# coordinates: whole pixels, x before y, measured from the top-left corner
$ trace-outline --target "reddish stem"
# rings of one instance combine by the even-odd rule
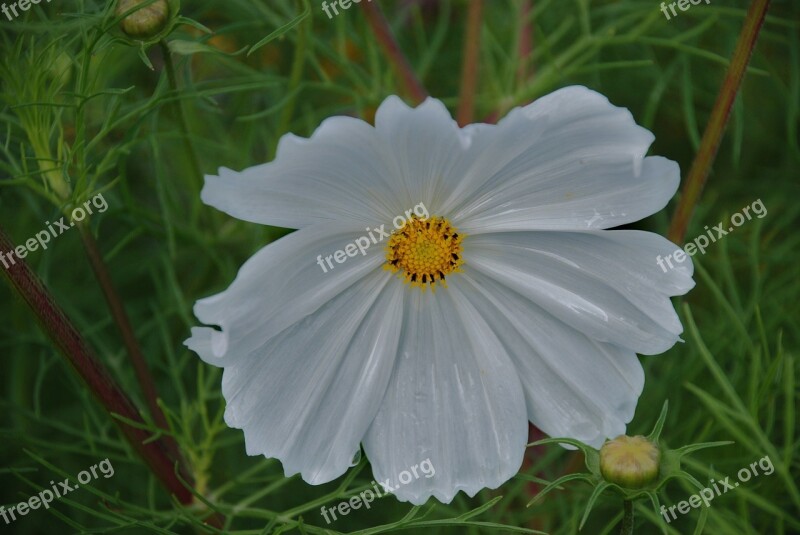
[[[672,221],[667,237],[674,243],[682,243],[695,208],[699,201],[712,166],[715,160],[733,105],[752,54],[771,0],[753,0],[748,11],[729,66],[712,111],[697,153],[685,181],[680,200]]]
[[[528,22],[532,11],[532,0],[523,0],[520,10],[520,19],[522,22],[521,31],[518,44],[518,57],[519,65],[517,71],[517,84],[521,86],[525,84],[529,78],[533,73],[533,66],[529,65],[531,56],[533,49],[533,34],[531,26]]]
[[[158,427],[165,431],[169,431],[168,423],[162,410],[157,401],[159,397],[156,385],[150,372],[128,316],[114,285],[105,263],[101,255],[96,241],[86,225],[78,225],[79,230],[88,259],[106,300],[113,319],[118,328],[134,369],[138,381],[150,413]],[[164,443],[171,458],[179,463],[182,478],[187,481],[192,482],[192,478],[185,460],[174,438],[169,435],[163,435]]]
[[[146,425],[134,405],[95,356],[89,346],[29,266],[15,255],[10,259],[14,246],[4,231],[0,226],[0,265],[12,285],[33,312],[42,328],[85,382],[96,398],[111,415],[118,415],[142,426]],[[125,437],[168,491],[182,503],[187,505],[193,502],[193,495],[177,478],[163,438],[148,442],[152,435],[144,430],[126,423],[117,418],[113,418]]]
[[[395,68],[409,94],[416,103],[420,103],[430,96],[416,76],[410,64],[397,43],[386,19],[377,4],[369,2],[362,2],[361,4],[368,22],[378,42],[386,54],[389,61]]]
[[[469,5],[467,23],[464,41],[461,86],[461,92],[458,109],[456,115],[458,124],[463,127],[473,121],[474,113],[474,102],[476,90],[478,69],[479,63],[478,59],[480,44],[481,17],[483,6],[483,0],[473,0]]]

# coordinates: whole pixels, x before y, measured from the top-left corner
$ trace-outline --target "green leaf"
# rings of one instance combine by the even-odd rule
[[[547,494],[553,490],[556,489],[562,490],[560,486],[564,483],[575,480],[583,480],[591,484],[594,482],[592,477],[588,474],[582,473],[575,473],[562,476],[554,481],[547,484],[525,507],[529,507],[535,503],[539,502]]]
[[[594,489],[586,504],[584,512],[581,521],[579,525],[579,530],[582,529],[596,501],[602,492],[612,485],[606,482],[600,482]]]
[[[305,7],[304,11],[299,15],[290,21],[276,29],[251,47],[247,54],[249,56],[255,51],[277,38],[282,36],[297,25],[311,13],[311,9],[308,0],[302,0]]]
[[[147,54],[146,49],[143,45],[138,48],[138,56],[142,61],[151,71],[155,70]]]
[[[667,416],[669,403],[668,400],[665,400],[658,418],[651,433],[646,437],[652,442],[658,443]]]
[[[200,53],[206,53],[225,56],[236,56],[242,54],[248,47],[244,47],[237,51],[229,53],[222,51],[215,47],[207,45],[201,42],[176,39],[168,42],[168,46],[171,52],[181,55],[188,56]]]

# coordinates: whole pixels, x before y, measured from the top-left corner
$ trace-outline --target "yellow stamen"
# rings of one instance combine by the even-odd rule
[[[429,284],[435,291],[435,283],[439,282],[446,288],[445,276],[458,271],[463,263],[461,256],[463,235],[460,235],[447,219],[435,216],[425,219],[412,215],[405,225],[393,233],[388,242],[385,269],[395,272],[407,283],[414,287],[420,287],[424,290]]]

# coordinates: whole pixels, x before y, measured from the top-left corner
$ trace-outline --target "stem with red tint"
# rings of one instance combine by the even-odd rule
[[[383,49],[389,61],[393,65],[410,95],[416,103],[420,103],[430,96],[416,76],[410,64],[397,43],[386,19],[377,4],[365,1],[361,5],[364,11],[368,23],[380,45]]]
[[[95,397],[112,416],[116,415],[145,427],[145,423],[132,402],[93,353],[88,344],[55,301],[43,284],[24,261],[16,257],[8,259],[14,247],[4,230],[0,227],[0,250],[4,255],[0,265],[11,284],[35,315],[38,323],[85,382]],[[113,418],[127,440],[169,492],[183,504],[190,504],[193,500],[192,494],[176,477],[173,464],[163,438],[148,442],[152,435],[144,430],[126,423],[117,418]]]
[[[463,127],[473,121],[474,103],[477,81],[481,23],[481,17],[483,6],[483,0],[473,0],[469,5],[467,23],[464,41],[461,86],[461,92],[456,116],[458,124]]]
[[[712,166],[714,162],[736,97],[740,88],[743,77],[748,65],[771,0],[753,0],[749,9],[724,80],[719,92],[701,141],[698,152],[687,175],[678,206],[672,220],[667,237],[674,243],[682,243],[695,208],[699,201]]]

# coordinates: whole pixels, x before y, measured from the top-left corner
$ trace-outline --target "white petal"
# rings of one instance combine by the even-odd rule
[[[654,138],[649,131],[637,125],[628,110],[612,106],[605,97],[584,87],[568,87],[541,98],[526,107],[513,110],[492,130],[481,130],[473,144],[482,153],[442,208],[463,232],[470,234],[508,230],[562,229],[567,230],[604,229],[636,221],[661,210],[674,194],[679,184],[679,169],[676,163],[659,157],[643,158]]]
[[[334,117],[324,120],[308,140],[288,133],[281,138],[274,161],[237,172],[222,168],[217,176],[206,176],[206,183],[201,195],[204,202],[242,220],[289,228],[302,228],[315,223],[335,221],[351,221],[360,226],[388,220],[398,215],[396,206],[383,204],[381,199],[392,199],[388,194],[394,186],[383,162],[384,156],[373,127],[363,121],[348,117]]]
[[[524,387],[529,418],[540,429],[551,436],[575,438],[598,448],[606,438],[614,437],[625,432],[626,423],[631,420],[644,383],[644,374],[635,352],[612,345],[594,341],[560,321],[520,295],[481,275],[468,270],[459,285],[471,286],[471,291],[464,290],[474,305],[482,314],[513,359]]]
[[[356,250],[355,257],[346,257],[341,265],[331,258],[332,270],[325,258],[365,235],[350,225],[338,223],[311,227],[294,232],[263,248],[246,262],[229,288],[221,293],[198,301],[195,306],[195,314],[205,325],[218,326],[221,330],[206,328],[193,329],[192,337],[185,343],[205,361],[216,366],[223,366],[259,347],[278,333],[313,312],[354,283],[379,267],[385,260],[384,246],[380,243],[370,245],[363,256]],[[322,257],[323,265],[327,272],[318,264],[318,256]]]
[[[678,341],[681,326],[667,296],[675,283],[686,287],[689,283],[680,273],[664,274],[656,264],[656,257],[648,258],[649,250],[637,251],[636,244],[625,244],[625,236],[638,235],[641,243],[643,233],[626,234],[615,239],[604,237],[620,231],[600,231],[586,234],[544,231],[500,233],[468,237],[464,242],[466,264],[471,268],[497,281],[534,302],[549,313],[593,339],[618,345],[643,354],[663,353]],[[667,251],[667,241],[660,238],[652,238]],[[669,283],[670,279],[682,282]]]
[[[432,495],[448,504],[460,489],[472,496],[483,488],[495,488],[513,476],[521,465],[527,437],[526,408],[519,378],[501,342],[490,330],[479,314],[459,292],[452,287],[433,294],[413,291],[407,299],[403,331],[395,370],[381,408],[364,440],[364,447],[372,465],[376,481],[389,480],[398,499],[421,505]],[[403,473],[411,474],[425,460],[435,468],[435,475],[414,477],[405,482]]]
[[[283,462],[286,476],[300,472],[304,480],[312,484],[321,484],[337,478],[348,469],[364,435],[380,405],[393,369],[402,323],[403,285],[397,283],[387,271],[377,271],[330,301],[314,314],[291,327],[245,357],[224,368],[223,393],[227,403],[225,416],[227,424],[244,430],[247,454],[277,458]]]
[[[390,221],[422,203],[426,207],[437,205],[462,177],[478,153],[471,149],[471,141],[478,133],[493,128],[486,125],[476,125],[460,130],[441,101],[429,99],[416,108],[410,108],[397,97],[386,98],[376,113],[376,124],[374,128],[363,121],[347,117],[333,117],[325,120],[308,140],[289,134],[280,139],[275,161],[236,172],[222,168],[218,176],[208,175],[201,196],[204,202],[240,219],[248,221],[290,228],[303,228],[309,225],[334,221],[351,221],[358,226]]]
[[[399,209],[404,209],[422,202],[429,208],[439,206],[461,180],[480,153],[472,144],[472,140],[480,134],[487,132],[494,127],[487,125],[472,125],[468,128],[460,129],[442,102],[429,98],[415,108],[411,108],[396,96],[389,96],[377,110],[375,119],[377,135],[386,152],[386,172],[390,173],[396,186],[391,195],[400,199]]]

